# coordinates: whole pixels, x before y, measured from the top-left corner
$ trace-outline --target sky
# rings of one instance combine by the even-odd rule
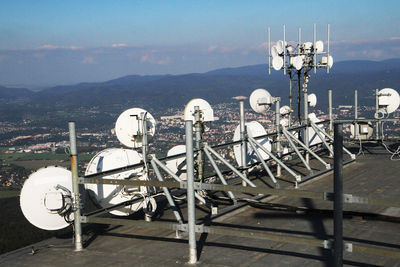
[[[224,1],[191,0],[181,1],[126,1],[110,0],[84,1],[0,0],[0,86],[22,86],[31,88],[83,82],[104,81],[131,74],[149,75],[154,74],[179,74],[209,71],[213,69],[267,63],[267,28],[271,27],[271,40],[276,41],[283,38],[282,28],[285,23],[287,31],[286,39],[296,41],[298,28],[302,28],[302,41],[312,41],[313,24],[317,24],[317,39],[327,41],[327,23],[331,28],[331,51],[335,61],[359,59],[372,60],[380,60],[400,57],[400,1],[348,1],[343,0],[327,1],[256,1]]]

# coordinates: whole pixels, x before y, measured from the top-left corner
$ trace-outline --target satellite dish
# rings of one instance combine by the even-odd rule
[[[293,46],[289,45],[287,47],[287,51],[289,54],[293,52],[294,50]]]
[[[378,92],[378,102],[379,108],[378,112],[380,112],[384,114],[388,114],[392,113],[397,110],[400,104],[400,97],[397,91],[393,89],[389,88],[384,88]]]
[[[198,106],[200,111],[200,121],[203,122],[210,122],[214,121],[214,115],[213,110],[209,103],[205,100],[198,98],[194,98],[187,103],[184,110],[184,120],[192,120],[194,124],[196,122],[194,114],[195,112],[195,107]]]
[[[322,143],[322,141],[312,127],[308,127],[307,129],[308,133],[309,145],[315,145],[321,143]],[[309,118],[311,122],[316,123],[320,122],[321,120],[317,118],[316,114],[314,113],[309,113],[308,116],[308,120]],[[322,129],[323,129],[323,125],[318,125],[316,126]]]
[[[91,160],[86,168],[85,175],[93,174],[140,163],[142,160],[142,156],[135,150],[119,148],[109,148],[97,153]],[[102,207],[105,208],[133,199],[138,195],[146,191],[146,187],[131,187],[119,185],[97,184],[86,184],[85,187],[88,191],[90,196]],[[114,174],[103,177],[110,179],[129,179],[146,180],[146,178],[143,174],[143,167],[139,167],[135,169]],[[138,202],[131,205],[115,210],[110,211],[111,214],[122,216],[127,216],[139,210],[142,206],[142,202]]]
[[[312,46],[313,48],[313,43],[311,42],[305,42],[303,45],[303,50],[308,53],[311,52]]]
[[[143,126],[144,120],[146,123],[148,140],[149,142],[155,133],[155,126],[156,122],[153,116],[145,110],[140,108],[132,108],[123,112],[118,118],[116,122],[115,129],[118,140],[124,145],[130,148],[137,148],[142,146],[143,138]]]
[[[332,56],[326,57],[328,56],[324,56],[321,58],[321,62],[319,62],[323,65],[329,66],[330,69],[333,65],[333,58]]]
[[[303,66],[303,57],[301,56],[295,56],[293,59],[292,65],[294,66],[296,70],[300,70]]]
[[[277,52],[277,47],[274,45],[273,47],[272,45],[271,52],[272,57],[278,57],[279,55],[278,50]]]
[[[267,90],[263,89],[257,89],[252,92],[252,93],[249,100],[250,101],[250,105],[253,110],[258,113],[265,113],[269,110],[271,105],[272,105],[272,98],[270,94]]]
[[[267,134],[264,128],[258,121],[253,121],[245,123],[248,136],[255,138]],[[257,154],[253,150],[249,144],[247,144],[247,165],[257,162],[258,160]],[[240,166],[242,162],[241,153],[241,144],[237,144],[233,146],[236,163]],[[268,137],[262,139],[256,140],[269,151],[271,151],[271,143]],[[234,134],[233,139],[234,143],[235,142],[240,140],[240,125],[236,127]],[[268,154],[266,154],[262,149],[258,148],[257,149],[263,159],[265,160],[269,158]]]
[[[272,61],[272,65],[275,70],[280,70],[283,66],[284,65],[283,58],[281,57],[273,57]]]
[[[313,93],[311,94],[309,94],[308,97],[308,102],[310,107],[315,107],[317,103],[317,98],[315,94]]]
[[[322,53],[324,48],[324,44],[323,41],[320,40],[316,42],[315,45],[315,52],[318,53]]]
[[[281,107],[279,113],[280,111],[280,115],[284,116],[290,114],[292,111],[290,107],[286,105],[285,105]]]
[[[283,54],[284,52],[285,47],[286,45],[286,41],[285,44],[282,40],[278,40],[276,44],[277,51],[279,55]]]
[[[182,157],[166,161],[166,166],[180,178],[183,180],[187,180],[186,172],[187,168],[186,164],[185,155],[182,156]],[[167,156],[173,156],[178,155],[184,153],[186,153],[186,146],[184,145],[178,145],[173,147],[168,151]]]
[[[21,191],[20,200],[21,209],[24,215],[29,222],[40,229],[49,230],[58,230],[70,226],[68,220],[73,221],[73,213],[71,213],[72,205],[72,172],[62,167],[50,166],[48,167],[39,169],[39,170],[31,174],[25,182]]]
[[[329,56],[327,62],[327,66],[328,64],[329,68],[332,68],[333,64],[333,57],[331,56]]]

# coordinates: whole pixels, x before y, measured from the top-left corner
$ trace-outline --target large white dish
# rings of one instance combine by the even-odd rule
[[[293,60],[292,64],[295,68],[296,70],[300,70],[303,66],[303,57],[301,56],[296,56],[292,58],[294,59]]]
[[[245,123],[248,136],[255,138],[266,134],[266,131],[260,123],[256,121],[253,121]],[[248,143],[247,146],[247,165],[257,162],[258,158],[256,153]],[[238,145],[234,145],[234,154],[237,163],[240,167],[242,163],[241,150],[241,144],[236,144]],[[256,140],[269,151],[271,151],[271,143],[268,137],[262,139]],[[235,130],[233,140],[235,142],[240,140],[240,124]],[[257,148],[257,150],[260,154],[263,159],[265,160],[269,158],[268,154],[265,153],[261,148]]]
[[[86,168],[85,175],[93,174],[140,163],[142,160],[142,156],[135,150],[119,148],[109,148],[100,152],[93,157]],[[145,191],[146,187],[129,187],[120,185],[96,184],[86,184],[85,186],[91,196],[101,207],[106,208],[118,204],[136,197],[140,197],[140,193]],[[114,174],[103,177],[109,179],[131,179],[144,180],[147,178],[143,174],[143,167],[139,167],[135,169]],[[110,212],[112,214],[120,216],[126,216],[138,211],[143,203],[139,202]]]
[[[282,40],[278,40],[276,44],[276,46],[278,54],[280,54],[280,55],[284,53],[285,45],[286,47],[286,41],[285,44]]]
[[[24,215],[29,222],[40,229],[49,230],[58,230],[69,226],[69,223],[65,220],[63,216],[58,213],[66,202],[64,198],[68,196],[67,192],[60,189],[56,189],[57,184],[72,192],[72,172],[62,167],[50,166],[48,167],[39,169],[39,170],[31,174],[25,182],[21,191],[20,200],[21,209]],[[73,216],[67,219],[73,220]],[[1,215],[6,217],[6,214]]]
[[[285,105],[281,107],[280,106],[280,111],[279,109],[280,115],[284,116],[290,114],[292,111],[290,107],[286,105]]]
[[[187,168],[185,160],[186,155],[183,155],[182,157],[166,161],[166,166],[174,173],[180,178],[185,181],[187,177],[186,172]],[[167,152],[167,156],[173,156],[178,155],[184,153],[186,153],[186,146],[184,145],[178,145],[173,147]]]
[[[211,106],[206,100],[198,98],[194,98],[187,103],[184,110],[184,121],[191,120],[195,123],[195,114],[194,116],[195,111],[195,107],[198,106],[200,111],[200,121],[203,122],[210,122],[214,121],[214,115],[213,110]]]
[[[381,89],[378,93],[378,97],[379,111],[385,114],[389,114],[392,113],[397,110],[400,104],[400,97],[397,91],[391,88],[383,88],[385,89]]]
[[[116,134],[119,141],[124,145],[130,148],[137,148],[142,146],[143,138],[144,131],[143,130],[144,120],[147,127],[147,131],[148,141],[152,141],[151,140],[155,133],[155,126],[156,122],[153,116],[145,110],[140,108],[131,108],[121,113],[116,122],[115,129]]]
[[[317,103],[317,96],[313,93],[311,94],[309,94],[308,97],[308,102],[310,107],[315,107]]]
[[[324,48],[324,44],[323,41],[320,40],[316,42],[315,45],[315,52],[318,53],[322,53]]]
[[[253,110],[258,113],[264,113],[269,110],[271,105],[272,105],[272,98],[270,94],[267,90],[263,89],[260,88],[253,91],[249,99],[250,105]]]
[[[284,65],[283,58],[279,56],[280,57],[273,57],[272,61],[272,65],[274,69],[274,70],[278,70],[282,69],[283,65]]]
[[[271,47],[271,53],[272,57],[278,57],[279,55],[279,53],[278,53],[276,45],[275,45]]]

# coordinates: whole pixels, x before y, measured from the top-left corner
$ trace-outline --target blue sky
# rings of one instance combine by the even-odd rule
[[[265,53],[267,37],[266,30],[270,25],[274,41],[282,38],[282,23],[287,25],[287,40],[296,40],[298,27],[302,28],[303,40],[312,40],[313,23],[317,24],[319,39],[326,40],[326,24],[331,23],[332,50],[335,60],[364,59],[376,60],[395,57],[400,57],[400,3],[396,1],[276,1],[77,1],[16,1],[2,0],[0,4],[0,84],[35,86],[76,83],[86,81],[102,81],[130,74],[152,74],[202,72],[222,67],[229,67],[265,63],[267,59]]]

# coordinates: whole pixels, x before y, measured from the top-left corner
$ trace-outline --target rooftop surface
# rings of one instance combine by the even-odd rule
[[[161,229],[137,228],[130,226],[99,226],[87,232],[84,236],[86,247],[83,252],[74,252],[71,239],[55,238],[43,241],[34,245],[35,253],[31,253],[32,247],[20,249],[0,256],[0,266],[125,266],[179,266],[187,264],[189,251],[186,236],[178,240],[175,236],[175,232]],[[292,234],[299,237],[306,237],[318,239],[331,239],[333,234],[333,202],[322,201],[299,198],[276,197],[263,199],[262,203],[251,204],[214,219],[211,226],[224,226],[234,229],[244,229],[272,233]],[[199,266],[330,266],[332,261],[330,250],[309,246],[276,242],[260,239],[211,234],[197,234]],[[344,204],[343,232],[345,241],[400,251],[400,208],[353,204]],[[400,200],[400,189],[399,185],[400,162],[390,160],[390,154],[372,152],[360,155],[357,160],[344,167],[344,193],[351,193],[356,195]],[[400,266],[400,260],[365,254],[344,252],[344,264],[350,266]],[[318,177],[301,184],[298,190],[321,191],[333,192],[333,173],[329,172]],[[166,211],[163,219],[167,220],[172,217]],[[294,187],[289,183],[281,182],[286,187]],[[196,208],[198,216],[202,213]]]

